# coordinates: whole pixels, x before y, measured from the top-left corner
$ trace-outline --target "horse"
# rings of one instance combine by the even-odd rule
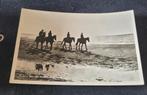
[[[50,50],[52,50],[52,46],[55,39],[56,41],[56,35],[52,36],[50,36],[46,37],[46,48],[48,48],[48,43],[50,43]]]
[[[63,49],[66,49],[67,51],[66,43],[70,44],[69,45],[69,50],[72,50],[72,44],[71,46],[72,41],[75,42],[75,38],[73,37],[66,37],[66,39],[65,37],[61,43],[61,46],[63,43]]]
[[[36,64],[35,67],[36,70],[41,71],[39,70],[43,71],[43,65],[41,64]]]
[[[89,42],[90,41],[89,37],[85,37],[87,38],[78,38],[76,43],[76,50],[79,50],[77,49],[78,47],[80,51],[81,50],[82,52],[83,44],[84,44],[87,52],[87,49],[88,51],[86,42],[88,41]]]
[[[35,40],[36,44],[36,48],[38,49],[38,46],[40,42],[41,44],[41,51],[43,48],[43,44],[46,40],[45,36],[45,32],[41,35],[37,36]]]

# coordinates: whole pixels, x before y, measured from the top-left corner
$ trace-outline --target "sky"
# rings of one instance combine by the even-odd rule
[[[22,9],[21,15],[19,29],[19,33],[20,31],[22,35],[25,34],[29,34],[35,36],[33,37],[37,36],[40,30],[43,29],[48,33],[51,30],[54,35],[57,35],[57,40],[61,41],[67,34],[67,32],[70,32],[70,35],[74,37],[79,38],[81,33],[85,34],[84,35],[84,37],[89,37],[94,41],[98,36],[113,35],[132,34],[134,31],[134,18],[133,11],[120,12],[112,13],[90,13],[92,14],[84,13],[67,13],[59,12],[41,11],[25,9]]]

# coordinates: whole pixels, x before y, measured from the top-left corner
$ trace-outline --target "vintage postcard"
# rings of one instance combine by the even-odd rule
[[[22,9],[21,13],[19,26],[16,43],[13,61],[10,79],[10,83],[23,84],[60,85],[94,85],[98,86],[123,85],[143,85],[144,83],[140,56],[137,35],[134,14],[133,10],[123,12],[103,13],[73,13],[55,12],[35,10],[26,9]]]

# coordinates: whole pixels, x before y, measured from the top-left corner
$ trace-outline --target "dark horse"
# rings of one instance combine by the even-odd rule
[[[68,37],[64,38],[61,44],[62,45],[63,43],[63,49],[67,50],[66,43],[70,44],[69,45],[69,50],[72,50],[72,44],[71,46],[72,41],[75,42],[75,38],[73,37]]]
[[[48,48],[48,43],[50,43],[50,50],[52,50],[52,46],[55,39],[56,41],[56,35],[52,36],[50,36],[46,37],[46,48]]]
[[[43,49],[43,44],[46,40],[45,36],[45,32],[43,32],[42,35],[37,36],[35,40],[36,44],[36,48],[38,48],[39,43],[41,43],[41,49]]]
[[[90,41],[89,37],[85,38],[78,38],[76,44],[76,50],[78,50],[78,49],[82,51],[83,45],[84,44],[85,44],[86,52],[88,50],[87,47],[86,41],[87,42],[88,41],[89,42]]]

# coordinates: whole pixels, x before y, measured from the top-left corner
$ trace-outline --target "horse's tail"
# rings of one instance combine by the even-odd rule
[[[65,37],[61,43],[61,46],[65,41]]]
[[[65,40],[63,40],[60,45],[63,45],[64,41]]]
[[[61,43],[62,46],[63,42],[63,40]]]

